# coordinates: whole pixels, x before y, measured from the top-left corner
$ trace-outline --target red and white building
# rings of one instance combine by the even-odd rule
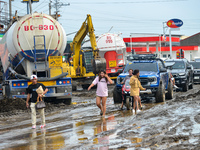
[[[168,35],[164,37],[163,35],[144,35],[143,33],[143,36],[128,37],[124,38],[123,39],[126,44],[126,49],[127,53],[131,53],[133,49],[136,52],[134,53],[143,52],[151,52],[156,54],[161,58],[167,58],[170,56],[169,37]],[[190,61],[194,60],[196,58],[200,58],[200,44],[196,42],[196,43],[191,44],[187,44],[183,41],[191,41],[191,40],[196,39],[194,36],[199,35],[200,37],[200,33],[197,34],[187,38],[183,40],[181,40],[181,36],[179,35],[172,35],[172,59],[178,58],[177,57],[177,51],[181,49],[184,51],[184,58],[188,59]],[[193,38],[190,40],[191,37]],[[192,42],[188,42],[191,43],[192,43]]]

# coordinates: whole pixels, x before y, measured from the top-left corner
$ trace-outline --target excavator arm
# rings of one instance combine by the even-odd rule
[[[70,49],[73,53],[73,66],[75,70],[79,69],[80,67],[81,73],[83,73],[83,69],[82,56],[80,53],[81,49],[81,45],[84,39],[89,32],[89,36],[93,53],[93,55],[94,59],[92,63],[93,67],[93,73],[97,74],[96,73],[101,69],[101,70],[105,70],[106,68],[106,61],[104,58],[100,58],[99,56],[99,52],[97,49],[96,38],[94,33],[94,29],[92,21],[91,15],[88,14],[86,19],[83,23],[81,27],[74,37],[73,42],[70,43]],[[99,70],[96,69],[99,68]]]

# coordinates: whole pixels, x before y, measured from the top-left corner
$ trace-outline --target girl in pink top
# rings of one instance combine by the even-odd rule
[[[100,109],[101,110],[100,115],[101,115],[105,116],[106,110],[106,102],[108,94],[108,89],[107,84],[112,84],[112,81],[108,76],[105,71],[100,71],[99,75],[97,76],[90,86],[89,85],[88,91],[95,85],[97,84],[97,88],[96,95],[97,95],[96,100],[96,104]],[[101,103],[101,99],[102,101],[102,106]]]

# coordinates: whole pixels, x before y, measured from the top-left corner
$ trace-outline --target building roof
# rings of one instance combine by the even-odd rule
[[[192,46],[196,45],[200,46],[200,32],[198,33],[193,35],[180,41],[180,45],[183,46]]]

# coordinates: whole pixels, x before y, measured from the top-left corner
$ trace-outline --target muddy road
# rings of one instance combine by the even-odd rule
[[[40,119],[37,120],[37,129],[31,129],[30,110],[22,111],[23,110],[11,114],[7,113],[5,116],[3,112],[0,115],[0,149],[18,150],[51,149],[118,149],[122,150],[127,149],[178,149],[193,149],[200,150],[200,85],[195,85],[193,90],[184,93],[180,91],[176,93],[173,100],[167,101],[164,103],[156,103],[152,100],[143,102],[144,110],[140,113],[136,115],[131,111],[125,110],[119,110],[120,104],[114,104],[112,97],[109,97],[107,101],[107,113],[105,118],[100,117],[100,112],[95,105],[95,90],[93,90],[89,93],[86,91],[73,93],[74,95],[72,105],[68,106],[61,104],[57,104],[53,109],[53,105],[46,110],[46,129],[39,129]],[[112,88],[110,86],[110,94]]]

